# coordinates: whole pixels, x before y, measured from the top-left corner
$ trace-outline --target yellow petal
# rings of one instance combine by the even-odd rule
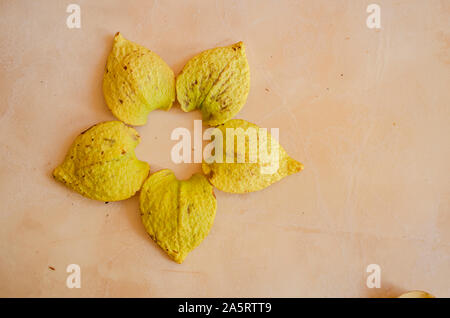
[[[227,150],[226,128],[241,129],[244,134],[252,129],[258,131],[260,127],[244,120],[233,119],[220,126],[216,127],[222,132],[223,140],[223,155],[222,162],[203,162],[202,167],[203,171],[211,183],[220,190],[232,193],[243,193],[261,190],[289,175],[299,172],[303,169],[303,165],[299,162],[289,156],[286,152],[270,134],[267,134],[267,142],[261,139],[259,135],[255,135],[257,142],[251,142],[255,147],[254,149],[250,143],[250,138],[245,138],[245,149],[238,148],[238,141],[234,141],[234,149],[231,154],[228,151],[228,156],[234,158],[234,162],[228,163],[226,159],[227,155]],[[261,156],[257,155],[257,161],[251,161],[250,153],[258,152],[260,142],[264,144],[270,154],[272,148],[278,147],[279,152],[278,159],[274,158],[270,158],[270,160],[262,160]],[[270,174],[261,169],[269,167],[278,167]],[[238,162],[237,158],[246,158],[242,164]]]
[[[142,188],[140,196],[140,207],[144,226],[151,238],[177,263],[182,263],[189,252],[199,245],[207,235],[214,221],[216,210],[216,201],[212,187],[203,175],[195,174],[187,181],[178,181],[172,171],[165,169],[155,173],[146,180]]]
[[[170,109],[175,98],[175,84],[174,73],[166,63],[155,53],[137,44],[127,40],[118,32],[114,38],[114,42],[112,50],[107,60],[103,81],[103,91],[106,102],[111,111],[117,118],[130,125],[144,125],[147,121],[148,114],[155,109],[162,109],[166,110]]]
[[[149,166],[146,162],[140,161],[136,158],[134,151],[139,142],[139,136],[135,129],[129,127],[118,121],[111,121],[98,124],[81,133],[74,141],[63,163],[54,170],[53,175],[56,179],[86,197],[103,201],[115,201],[127,199],[135,194],[142,185],[149,172]]]
[[[182,109],[187,112],[196,109],[202,110],[203,119],[209,126],[215,126],[224,123],[236,115],[245,104],[249,92],[250,82],[250,73],[245,51],[245,47],[242,41],[230,46],[211,49],[203,52],[191,59],[184,67],[181,73],[178,75],[176,83],[177,97]]]

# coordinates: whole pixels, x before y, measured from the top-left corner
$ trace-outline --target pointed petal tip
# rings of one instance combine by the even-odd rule
[[[116,32],[114,36],[114,43],[116,43],[124,41],[125,39],[120,32]]]
[[[245,51],[245,43],[242,41],[240,41],[230,46],[236,51],[237,50],[241,50]]]
[[[304,165],[296,160],[292,158],[290,158],[290,160],[288,164],[288,169],[292,174],[297,173],[303,170],[304,169]]]

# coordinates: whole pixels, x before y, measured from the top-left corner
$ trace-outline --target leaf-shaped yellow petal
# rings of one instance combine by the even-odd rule
[[[260,128],[256,125],[243,120],[233,119],[217,127],[223,137],[223,145],[221,162],[215,161],[209,162],[208,158],[202,165],[203,171],[211,183],[220,190],[232,193],[244,193],[257,191],[265,188],[287,176],[298,172],[303,169],[303,165],[289,156],[286,152],[270,134],[264,135],[259,134]],[[234,147],[227,150],[227,128],[235,132],[235,135],[242,137],[243,147],[239,147],[239,137],[237,137],[234,143]],[[268,154],[273,154],[275,155],[263,157],[260,151],[261,148],[266,150]],[[231,162],[227,162],[227,157],[231,158]],[[276,155],[276,149],[278,149],[278,155]],[[267,136],[265,139],[261,136]]]
[[[160,108],[166,110],[170,109],[172,104],[175,99],[175,84],[174,73],[166,63],[155,53],[137,44],[127,40],[118,32],[114,38],[114,42],[112,50],[107,60],[103,81],[103,91],[106,102],[111,111],[117,118],[130,125],[144,125],[147,121],[147,117],[150,112]]]
[[[179,75],[176,82],[177,98],[183,110],[187,112],[196,109],[200,109],[202,113],[204,121],[211,126],[215,126],[224,123],[236,115],[245,104],[249,92],[250,84],[250,73],[245,51],[245,47],[242,41],[230,46],[211,49],[203,52],[188,61]]]
[[[140,161],[136,158],[134,151],[139,142],[140,138],[136,130],[118,121],[111,121],[98,124],[81,133],[74,141],[63,163],[54,170],[53,175],[57,180],[88,198],[104,201],[115,201],[127,199],[135,194],[142,185],[149,172],[149,166],[146,162]]]
[[[155,173],[146,180],[142,188],[140,196],[140,207],[144,226],[151,238],[177,263],[182,263],[189,252],[199,245],[207,235],[214,221],[216,210],[216,201],[212,187],[203,175],[195,174],[187,181],[178,181],[172,171],[165,169]]]

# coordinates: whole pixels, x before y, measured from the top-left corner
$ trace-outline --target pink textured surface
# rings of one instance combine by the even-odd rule
[[[450,77],[450,1],[377,1],[381,7],[382,29],[376,30],[366,28],[366,1],[76,1],[81,7],[81,29],[67,29],[65,1],[0,1],[0,55],[2,76],[0,82],[0,296],[329,296],[358,297],[395,296],[407,290],[422,289],[438,296],[450,296],[449,129]],[[51,170],[60,163],[76,135],[97,122],[114,119],[105,104],[101,91],[103,70],[116,31],[156,52],[178,73],[188,59],[204,49],[245,41],[251,72],[251,88],[247,103],[237,116],[267,128],[280,127],[280,142],[289,154],[305,164],[305,170],[262,191],[244,195],[233,195],[216,191],[219,210],[209,237],[180,266],[169,259],[148,237],[140,221],[137,196],[124,202],[106,204],[84,198],[51,179]],[[193,128],[193,120],[202,118],[199,112],[184,114],[176,104],[169,112],[151,112],[147,126],[137,128],[143,140],[136,150],[137,157],[150,163],[152,172],[164,168],[173,169],[179,179],[201,170],[200,164],[173,164],[170,158],[170,132],[177,127]],[[65,285],[67,264],[81,265],[82,288],[69,290]],[[366,288],[366,266],[372,263],[381,265],[382,289]]]

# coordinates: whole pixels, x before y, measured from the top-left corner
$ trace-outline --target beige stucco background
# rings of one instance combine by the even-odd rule
[[[439,297],[450,296],[450,147],[450,1],[422,0],[377,1],[381,8],[381,29],[368,29],[366,8],[373,0],[323,1],[28,1],[1,0],[0,5],[0,245],[0,296],[74,297],[151,296],[282,296],[371,297],[394,296],[411,289],[427,290]],[[76,134],[97,122],[115,119],[104,103],[101,87],[103,69],[116,31],[158,53],[178,73],[188,59],[203,50],[244,40],[251,69],[251,88],[247,103],[238,116],[268,128],[280,127],[280,141],[290,155],[304,163],[306,169],[260,192],[235,196],[217,190],[218,214],[209,236],[181,265],[174,263],[148,238],[140,220],[137,196],[122,202],[106,204],[87,199],[54,181],[50,171],[61,162]],[[183,113],[176,104],[170,112],[156,111],[150,114],[148,125],[138,128],[143,140],[136,150],[138,157],[150,163],[152,172],[165,168],[173,169],[180,179],[200,170],[200,164],[175,164],[170,160],[171,132],[175,127],[193,128],[193,120],[201,117],[198,112]],[[72,2],[81,6],[81,29],[66,28],[66,6]],[[81,289],[66,288],[66,267],[73,262],[81,267]],[[373,263],[381,266],[381,289],[366,288],[366,267]]]

